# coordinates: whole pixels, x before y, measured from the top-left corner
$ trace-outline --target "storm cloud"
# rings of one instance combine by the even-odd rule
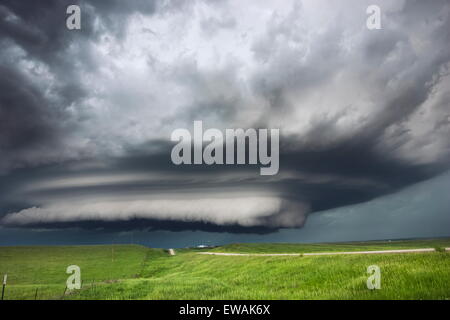
[[[309,216],[317,212],[365,202],[391,194],[419,182],[435,177],[449,169],[450,136],[450,4],[446,1],[296,1],[194,1],[13,1],[1,0],[0,10],[0,223],[5,227],[98,228],[236,231],[246,233],[275,231],[280,228],[302,227]],[[202,120],[205,128],[280,128],[280,172],[274,177],[260,177],[258,166],[216,165],[174,166],[170,160],[170,133],[177,128],[192,130],[193,120]],[[65,23],[68,4],[78,4],[81,9],[81,30],[67,30]],[[379,5],[382,13],[380,30],[368,30],[366,8],[372,4]]]

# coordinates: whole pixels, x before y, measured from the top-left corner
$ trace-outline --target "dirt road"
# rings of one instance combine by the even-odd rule
[[[231,253],[209,252],[199,252],[198,254],[210,255],[227,256],[308,256],[331,255],[340,255],[363,254],[378,254],[401,253],[432,252],[437,251],[433,248],[421,248],[417,249],[409,249],[387,250],[365,251],[359,251],[337,252],[329,252],[307,253],[287,253],[271,254],[237,253]],[[450,248],[445,248],[446,251],[450,251]]]

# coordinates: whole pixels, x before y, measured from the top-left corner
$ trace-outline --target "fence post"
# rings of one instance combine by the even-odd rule
[[[38,288],[36,288],[34,300],[37,300]]]
[[[4,294],[7,281],[7,274],[5,274],[3,280],[2,291],[1,300],[4,300]]]
[[[65,288],[62,296],[61,299],[64,299],[67,289],[67,285]]]

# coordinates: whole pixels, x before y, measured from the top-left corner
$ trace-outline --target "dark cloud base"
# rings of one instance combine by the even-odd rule
[[[175,232],[188,231],[199,231],[223,233],[242,234],[249,233],[262,235],[276,232],[279,228],[259,227],[245,227],[238,225],[231,225],[221,226],[210,223],[194,222],[186,222],[150,219],[133,219],[125,221],[109,221],[97,220],[85,221],[81,220],[76,222],[50,223],[29,224],[25,226],[8,226],[11,227],[18,227],[26,229],[80,229],[94,231],[99,233],[124,232],[133,230],[151,232],[157,230],[163,230]]]
[[[444,171],[447,166],[418,166],[390,159],[386,154],[382,157],[373,152],[370,144],[361,144],[357,146],[343,146],[328,150],[290,153],[283,151],[280,157],[281,168],[280,175],[285,171],[309,174],[303,178],[289,178],[273,181],[269,178],[258,176],[259,166],[235,166],[203,165],[175,166],[169,162],[170,145],[163,145],[161,153],[157,155],[140,155],[118,158],[108,158],[108,165],[99,170],[76,171],[74,175],[95,173],[112,174],[127,172],[142,174],[155,172],[176,175],[177,179],[173,181],[164,179],[152,182],[131,182],[118,184],[86,185],[35,190],[27,195],[37,199],[50,195],[54,198],[63,201],[74,196],[85,196],[92,197],[106,195],[124,195],[162,193],[169,194],[184,193],[186,197],[200,193],[207,198],[210,191],[265,190],[276,190],[285,199],[309,203],[312,213],[365,202],[400,190],[408,186],[428,179]],[[265,227],[220,226],[209,223],[168,221],[142,219],[126,221],[83,221],[77,222],[28,225],[24,228],[69,228],[102,229],[114,231],[125,230],[166,230],[173,231],[200,230],[210,232],[249,233],[265,234],[277,232],[279,228]],[[37,169],[18,169],[0,182],[0,190],[7,191],[13,180],[16,185],[25,185],[34,178],[47,177],[67,177],[68,168],[77,162],[69,162],[65,164]],[[237,181],[216,181],[217,177],[242,172],[242,178]],[[31,202],[23,203],[19,201],[12,208],[24,209],[36,205]],[[1,214],[20,211],[5,207]],[[314,175],[323,176],[327,181],[314,181]]]

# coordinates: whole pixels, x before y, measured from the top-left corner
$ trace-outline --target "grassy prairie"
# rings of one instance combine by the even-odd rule
[[[8,282],[6,298],[25,299],[34,298],[38,287],[38,298],[51,298],[64,292],[66,279],[69,275],[65,273],[67,266],[75,264],[81,268],[81,277],[84,285],[94,282],[116,279],[127,279],[139,277],[141,270],[149,249],[142,246],[132,245],[121,245],[107,246],[100,245],[96,246],[48,246],[12,247],[0,247],[0,277],[8,273]]]
[[[252,299],[450,299],[450,252],[362,255],[280,257],[230,256],[210,256],[197,254],[200,250],[187,249],[177,250],[177,256],[169,256],[165,250],[147,248],[134,245],[115,246],[110,246],[40,247],[0,247],[0,275],[9,272],[6,299],[34,299],[38,287],[38,299]],[[238,244],[219,247],[212,250],[219,252],[283,253],[393,249],[436,247],[450,247],[450,239],[409,241],[326,244]],[[80,265],[84,288],[63,295],[66,279],[65,268],[71,264]],[[381,268],[381,290],[367,290],[367,266],[376,264]]]

